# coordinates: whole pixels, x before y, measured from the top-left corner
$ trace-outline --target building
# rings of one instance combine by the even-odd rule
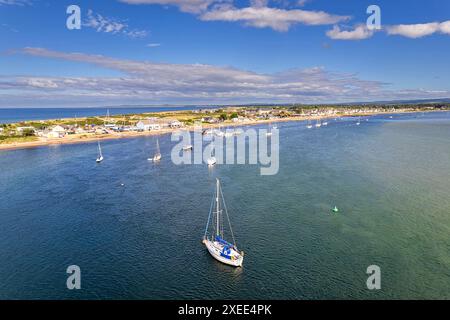
[[[234,118],[231,120],[235,123],[238,123],[247,122],[251,120],[245,117],[240,116],[236,118]]]
[[[66,135],[66,131],[65,128],[59,125],[56,125],[49,131],[44,132],[43,135],[44,136],[48,138],[62,138]]]
[[[217,123],[220,121],[216,118],[212,117],[203,117],[202,120],[202,122],[211,123],[209,124]]]
[[[34,135],[35,131],[35,128],[30,126],[26,126],[24,127],[17,127],[16,130],[18,133],[22,135],[25,131],[32,132]]]
[[[184,125],[179,121],[177,120],[173,120],[169,122],[169,127],[172,128],[180,128]]]
[[[137,130],[142,131],[160,130],[161,129],[161,125],[158,123],[157,123],[152,119],[148,119],[146,120],[140,120],[136,125]]]

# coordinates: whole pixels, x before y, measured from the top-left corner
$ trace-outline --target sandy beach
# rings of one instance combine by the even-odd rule
[[[183,127],[182,129],[166,129],[138,132],[133,131],[127,132],[117,132],[105,134],[79,134],[67,135],[62,138],[52,138],[54,139],[40,137],[35,141],[22,142],[14,143],[0,144],[0,150],[7,150],[31,148],[45,146],[68,144],[88,143],[100,140],[111,140],[115,139],[128,138],[168,134],[180,130],[194,131],[195,125]],[[202,124],[202,129],[209,129],[223,127],[238,127],[281,122],[300,121],[328,119],[333,119],[337,117],[352,117],[373,116],[383,114],[417,113],[425,111],[401,111],[391,112],[384,112],[353,114],[342,114],[330,116],[313,116],[291,117],[281,118],[274,120],[252,120],[244,122],[225,122],[217,124]]]

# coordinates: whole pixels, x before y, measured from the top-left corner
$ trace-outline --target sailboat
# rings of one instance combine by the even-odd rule
[[[234,136],[234,133],[227,128],[223,134],[223,135],[225,138],[229,138]]]
[[[100,147],[100,142],[98,142],[98,155],[96,161],[98,163],[102,162],[104,159],[104,158],[102,154],[101,145]]]
[[[322,126],[327,126],[328,124],[329,123],[325,120],[326,121],[322,122]]]
[[[266,134],[268,136],[272,136],[273,132],[272,134],[272,130],[271,123],[269,123],[268,126],[268,130]]]
[[[316,125],[315,123],[315,127],[320,128],[322,126],[321,121],[317,120]]]
[[[215,135],[219,137],[221,137],[225,136],[225,132],[223,131],[222,130],[220,125],[218,130],[215,130]]]
[[[358,117],[358,120],[356,124],[358,126],[361,124],[360,117]]]
[[[242,267],[244,252],[238,250],[235,240],[226,206],[221,188],[219,179],[216,179],[216,191],[212,201],[207,223],[202,243],[205,245],[209,253],[217,260],[225,264],[236,267]],[[224,238],[223,211],[225,211],[233,243],[228,242]],[[208,230],[210,222],[213,224],[213,234],[208,236]]]
[[[103,154],[102,156],[102,151],[99,140],[98,142],[98,156],[96,160],[97,163],[99,163],[103,161],[104,159]]]
[[[212,151],[211,153],[211,155],[207,160],[207,162],[208,166],[212,167],[212,166],[216,165],[217,161],[217,159],[212,155]]]
[[[308,120],[308,123],[306,127],[308,128],[306,129],[311,129],[313,127],[310,120]]]
[[[162,157],[160,152],[159,141],[157,138],[156,147],[157,145],[157,150],[155,154],[152,158],[148,158],[149,161],[151,161],[155,162],[160,161]]]

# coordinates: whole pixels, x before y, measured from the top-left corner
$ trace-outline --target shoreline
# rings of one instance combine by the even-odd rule
[[[45,146],[51,146],[71,144],[76,144],[89,143],[97,141],[106,141],[119,139],[145,137],[146,136],[162,135],[174,132],[178,130],[183,130],[191,132],[196,128],[192,125],[184,128],[176,128],[139,132],[131,132],[111,133],[98,135],[86,136],[85,134],[77,135],[68,135],[62,138],[56,138],[52,139],[46,138],[39,138],[35,141],[23,142],[4,144],[0,144],[0,151],[35,148]],[[362,113],[357,115],[353,114],[344,114],[325,116],[309,116],[280,118],[275,120],[253,120],[245,122],[234,123],[236,122],[213,124],[202,124],[202,129],[210,129],[222,127],[232,127],[255,126],[261,124],[285,122],[298,122],[312,120],[331,119],[345,117],[363,117],[387,114],[395,115],[408,113],[441,112],[438,110],[431,110],[429,111],[404,111],[394,112],[390,111],[386,112]]]

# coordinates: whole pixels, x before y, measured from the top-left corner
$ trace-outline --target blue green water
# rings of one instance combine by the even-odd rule
[[[14,123],[23,121],[36,120],[60,119],[67,118],[100,116],[106,116],[108,112],[111,116],[116,115],[146,113],[166,111],[188,110],[205,109],[212,107],[200,106],[170,106],[128,107],[123,107],[113,107],[109,108],[105,107],[79,108],[0,108],[0,124],[5,123]]]
[[[160,138],[163,160],[158,166],[146,161],[155,146],[155,137],[115,140],[102,143],[105,160],[100,166],[95,163],[96,144],[66,145],[0,152],[0,299],[112,299],[204,299],[299,299],[340,298],[363,299],[450,298],[450,113],[432,113],[424,115],[376,116],[356,127],[354,119],[331,121],[328,127],[307,130],[303,122],[280,123],[280,170],[276,176],[260,176],[259,166],[219,165],[211,171],[204,165],[173,165],[168,158],[173,144],[167,135]],[[243,269],[234,269],[214,261],[200,242],[207,219],[215,177],[221,180],[238,245],[245,253]],[[80,266],[82,274],[82,289],[77,291],[66,290],[66,267],[73,264]],[[370,292],[366,287],[366,268],[373,264],[380,266],[382,290]],[[341,211],[333,215],[330,209],[336,205]]]

